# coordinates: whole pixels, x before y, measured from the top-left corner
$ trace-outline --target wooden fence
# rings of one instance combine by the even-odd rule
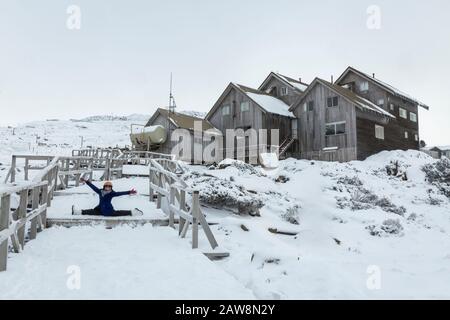
[[[93,158],[92,170],[97,171],[103,171],[102,180],[109,180],[115,178],[121,178],[123,175],[123,166],[127,164],[149,166],[151,159],[163,159],[172,160],[173,156],[172,155],[146,151],[130,151],[118,149],[107,149],[99,148],[97,149],[78,149],[72,151],[72,156],[77,157],[84,156]]]
[[[54,158],[32,181],[21,186],[8,186],[0,190],[0,271],[5,271],[7,267],[7,262],[9,247],[9,240],[10,238],[14,252],[19,253],[25,247],[26,234],[30,240],[35,239],[38,232],[42,231],[46,227],[47,208],[51,205],[51,201],[57,185],[57,180],[59,165],[59,158]],[[11,208],[11,199],[14,194],[19,194],[19,204],[17,208]],[[29,229],[27,229],[29,223]]]
[[[23,170],[23,180],[28,181],[30,180],[30,172],[36,170],[41,171],[47,167],[53,160],[57,159],[59,169],[58,170],[59,184],[57,184],[57,189],[66,189],[68,186],[71,179],[74,181],[75,186],[79,185],[80,176],[87,176],[92,180],[94,159],[89,157],[66,157],[64,156],[60,157],[39,155],[12,155],[11,167],[5,179],[5,183],[12,183],[16,182],[17,176],[17,172],[21,167]],[[23,167],[19,166],[18,160],[23,160]]]
[[[189,191],[186,183],[173,171],[169,168],[177,168],[178,164],[174,161],[169,165],[170,160],[164,159],[151,159],[149,169],[149,191],[150,201],[154,201],[154,195],[156,194],[157,208],[161,208],[169,217],[169,226],[175,229],[175,216],[179,218],[178,232],[183,239],[186,235],[191,224],[192,226],[192,249],[198,248],[198,228],[200,224],[212,248],[216,248],[218,245],[214,236],[208,224],[204,215],[201,210],[199,198],[199,191]],[[187,196],[191,195],[191,202],[189,206],[187,203]],[[165,208],[162,204],[163,199],[167,199],[167,205]]]

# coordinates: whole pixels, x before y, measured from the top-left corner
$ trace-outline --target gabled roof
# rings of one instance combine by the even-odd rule
[[[293,78],[277,73],[274,72],[270,72],[270,73],[263,82],[258,89],[258,90],[262,90],[263,87],[269,82],[272,77],[274,77],[278,79],[295,90],[299,91],[300,93],[304,92],[307,88],[308,86],[309,85]]]
[[[169,118],[171,122],[174,125],[178,128],[186,129],[190,130],[194,130],[194,121],[202,121],[202,129],[205,130],[211,129],[215,129],[213,125],[208,121],[204,119],[185,114],[176,112],[171,112],[169,117],[169,113],[168,109],[158,108],[149,120],[145,126],[150,126],[157,116],[161,115],[166,118]]]
[[[259,105],[262,109],[269,113],[277,114],[288,117],[295,117],[289,110],[289,106],[285,102],[270,95],[262,91],[258,90],[238,84],[234,84],[238,89],[246,95],[254,102]]]
[[[341,96],[349,102],[364,111],[372,112],[376,113],[381,116],[395,119],[396,117],[382,108],[376,105],[370,101],[366,99],[359,96],[353,92],[347,89],[319,78],[315,78],[308,88],[300,98],[290,107],[290,111],[292,111],[303,102],[307,95],[317,83],[324,85],[337,94]]]
[[[231,82],[224,91],[211,109],[208,113],[205,118],[208,119],[217,109],[221,104],[222,101],[231,90],[235,89],[245,95],[257,105],[264,112],[290,117],[294,118],[295,116],[289,110],[289,105],[278,99],[262,91],[242,85]]]
[[[390,85],[376,78],[358,70],[352,67],[348,67],[341,76],[337,79],[335,83],[342,85],[341,80],[350,72],[356,73],[356,74],[377,85],[383,89],[394,95],[418,105],[429,111],[429,106],[416,99],[409,95]]]

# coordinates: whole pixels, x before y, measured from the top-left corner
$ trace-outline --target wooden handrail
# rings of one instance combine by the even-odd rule
[[[192,225],[192,249],[198,248],[198,224],[200,224],[210,244],[213,249],[218,246],[217,242],[208,224],[204,215],[201,210],[200,203],[200,196],[199,191],[190,189],[186,183],[175,173],[166,169],[160,161],[164,162],[168,159],[151,159],[149,167],[149,197],[150,201],[154,201],[154,195],[156,192],[157,200],[157,208],[161,208],[169,217],[169,226],[174,228],[175,215],[179,216],[179,235],[183,238],[186,236],[189,226]],[[172,160],[167,160],[172,162],[172,169],[176,170],[178,163]],[[163,197],[168,200],[168,206],[162,206]],[[187,195],[191,195],[191,202],[189,208],[186,202],[188,200]]]
[[[19,253],[25,247],[25,227],[28,222],[30,223],[29,235],[28,236],[30,240],[35,239],[38,233],[46,228],[47,209],[51,204],[52,198],[57,185],[55,181],[57,177],[59,166],[59,162],[57,157],[53,157],[53,160],[30,182],[26,182],[20,185],[14,185],[0,188],[0,271],[5,271],[7,267],[8,249],[8,243],[10,238],[14,252]],[[14,210],[11,206],[11,196],[14,194],[19,194],[19,206]],[[27,209],[31,206],[31,210]]]

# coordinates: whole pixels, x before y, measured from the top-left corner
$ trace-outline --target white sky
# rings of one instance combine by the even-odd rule
[[[0,0],[0,125],[13,125],[19,122],[52,118],[68,119],[97,114],[110,114],[121,115],[136,113],[150,114],[159,106],[167,106],[170,71],[174,73],[174,89],[176,101],[180,110],[208,111],[231,80],[257,88],[271,70],[310,82],[316,75],[329,80],[332,74],[337,78],[349,64],[371,74],[430,105],[432,110],[420,112],[421,137],[429,144],[450,144],[450,18],[450,2],[445,0],[411,1],[300,1],[236,1],[186,0],[182,1],[42,0],[38,1]],[[81,10],[81,30],[69,30],[66,26],[68,5],[77,4]],[[367,7],[374,4],[381,8],[381,30],[367,29]]]

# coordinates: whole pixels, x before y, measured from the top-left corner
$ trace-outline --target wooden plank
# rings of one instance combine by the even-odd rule
[[[193,249],[198,248],[198,217],[200,212],[199,195],[199,191],[195,191],[193,192],[192,201],[192,219],[193,217],[192,224],[192,247]]]
[[[10,194],[1,197],[0,204],[1,205],[0,212],[0,232],[9,228],[9,222],[10,200]],[[5,271],[7,267],[8,245],[8,239],[6,236],[6,239],[0,240],[0,271]]]
[[[218,244],[207,222],[203,214],[200,210],[200,207],[199,210],[200,211],[198,216],[204,232],[213,250],[214,249],[218,246]]]
[[[220,260],[230,256],[230,253],[228,252],[203,252],[204,255],[209,259],[213,261],[216,260]]]
[[[34,187],[32,193],[32,209],[34,210],[38,208],[39,206],[39,197],[40,187]],[[29,235],[30,240],[32,240],[36,238],[37,232],[37,217],[33,217],[31,220]]]
[[[18,220],[24,219],[26,216],[28,200],[28,190],[23,190],[20,194],[19,206],[18,211]],[[24,242],[25,236],[25,226],[20,226],[17,228],[17,232],[18,240],[22,248],[24,247],[25,241]]]
[[[98,217],[80,218],[47,218],[47,227],[58,226],[70,227],[77,226],[104,225],[110,227],[114,227],[122,225],[141,226],[141,225],[150,224],[154,226],[168,226],[169,222],[167,218],[149,218],[129,219],[118,217],[102,217]]]

